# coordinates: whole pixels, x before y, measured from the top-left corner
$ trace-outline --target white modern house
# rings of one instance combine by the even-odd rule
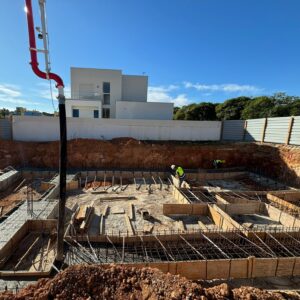
[[[171,120],[173,117],[173,103],[147,102],[148,80],[148,76],[132,75],[123,75],[121,70],[100,69],[86,68],[77,68],[71,67],[71,99],[66,99],[66,111],[67,117],[82,118],[104,118],[127,119],[141,119],[164,120]]]

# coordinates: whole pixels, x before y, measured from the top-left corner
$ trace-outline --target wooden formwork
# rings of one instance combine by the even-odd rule
[[[236,279],[240,278],[247,279],[270,277],[295,276],[299,275],[300,258],[263,258],[247,257],[249,258],[235,259],[201,260],[191,261],[163,262],[135,263],[124,263],[118,265],[141,268],[147,267],[156,268],[165,273],[170,273],[174,275],[179,275],[191,280],[201,280],[224,279]],[[109,266],[109,264],[104,264],[105,266]]]
[[[286,210],[296,214],[300,217],[300,206],[293,204],[298,201],[299,201],[300,204],[300,192],[298,191],[291,191],[287,193],[277,192],[271,192],[267,193],[267,199],[272,202],[279,205],[279,207],[285,208]]]
[[[166,215],[177,215],[175,214],[182,215],[206,215],[208,211],[208,205],[206,204],[180,204],[166,203],[168,204],[163,204],[163,214]]]
[[[186,197],[181,193],[179,189],[178,189],[174,186],[172,186],[172,193],[175,199],[178,203],[185,204],[190,204],[190,203]]]
[[[245,171],[239,171],[237,172],[199,172],[197,175],[197,179],[201,181],[206,180],[217,180],[222,179],[220,180],[227,179],[233,179],[240,176],[247,174],[247,172]]]
[[[74,180],[67,182],[66,186],[66,190],[68,191],[70,190],[74,190],[79,188],[79,184],[78,180]]]
[[[4,247],[1,248],[0,253],[0,278],[3,277],[43,277],[49,275],[51,271],[51,266],[54,261],[50,261],[47,268],[40,271],[12,270],[3,270],[3,267],[13,254],[17,247],[25,237],[28,233],[33,232],[45,233],[47,232],[56,231],[57,220],[51,220],[27,220],[19,229],[10,240],[6,243]]]

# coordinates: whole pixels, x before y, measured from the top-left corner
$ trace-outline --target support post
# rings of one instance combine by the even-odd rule
[[[290,120],[289,125],[288,132],[286,140],[286,145],[289,145],[292,131],[294,123],[294,117],[291,117]]]
[[[248,122],[249,121],[245,120],[243,134],[243,139],[242,140],[244,141],[246,137],[247,129]]]
[[[265,118],[263,128],[261,139],[261,143],[263,143],[265,138],[266,128],[267,128],[268,118]]]
[[[222,141],[223,139],[223,132],[224,126],[224,122],[222,119],[220,129],[220,136],[219,140]]]

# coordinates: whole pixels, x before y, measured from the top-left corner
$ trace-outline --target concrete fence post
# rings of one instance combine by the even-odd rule
[[[263,127],[261,139],[261,143],[263,143],[265,138],[266,128],[267,128],[268,118],[265,118]]]
[[[247,128],[248,122],[249,121],[245,120],[244,125],[243,136],[242,140],[244,141],[246,138]]]
[[[223,132],[224,126],[224,122],[222,119],[221,123],[220,134],[220,141],[224,140],[223,139]]]
[[[292,131],[293,129],[294,121],[294,117],[291,117],[290,120],[289,125],[288,132],[286,140],[286,145],[289,145],[290,140]]]

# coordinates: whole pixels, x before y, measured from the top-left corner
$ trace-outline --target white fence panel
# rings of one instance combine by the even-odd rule
[[[248,141],[260,141],[262,136],[263,127],[264,125],[265,119],[249,119],[251,120],[247,120],[247,126],[245,136],[245,140]]]
[[[290,140],[290,144],[296,145],[300,145],[300,116],[296,116],[295,118],[294,116],[294,121],[292,130]]]
[[[141,140],[169,140],[202,141],[216,141],[220,139],[221,122],[217,121],[184,121],[162,120],[129,120],[107,119],[67,118],[67,131],[68,139],[84,138],[109,140],[110,139],[120,137],[130,137]],[[51,117],[14,116],[13,121],[13,139],[21,141],[53,141],[59,139],[59,123],[58,118]]]
[[[290,121],[290,117],[278,117],[274,118],[268,118],[267,121],[267,126],[266,128],[264,142],[283,143],[285,143],[287,138],[289,127]]]

